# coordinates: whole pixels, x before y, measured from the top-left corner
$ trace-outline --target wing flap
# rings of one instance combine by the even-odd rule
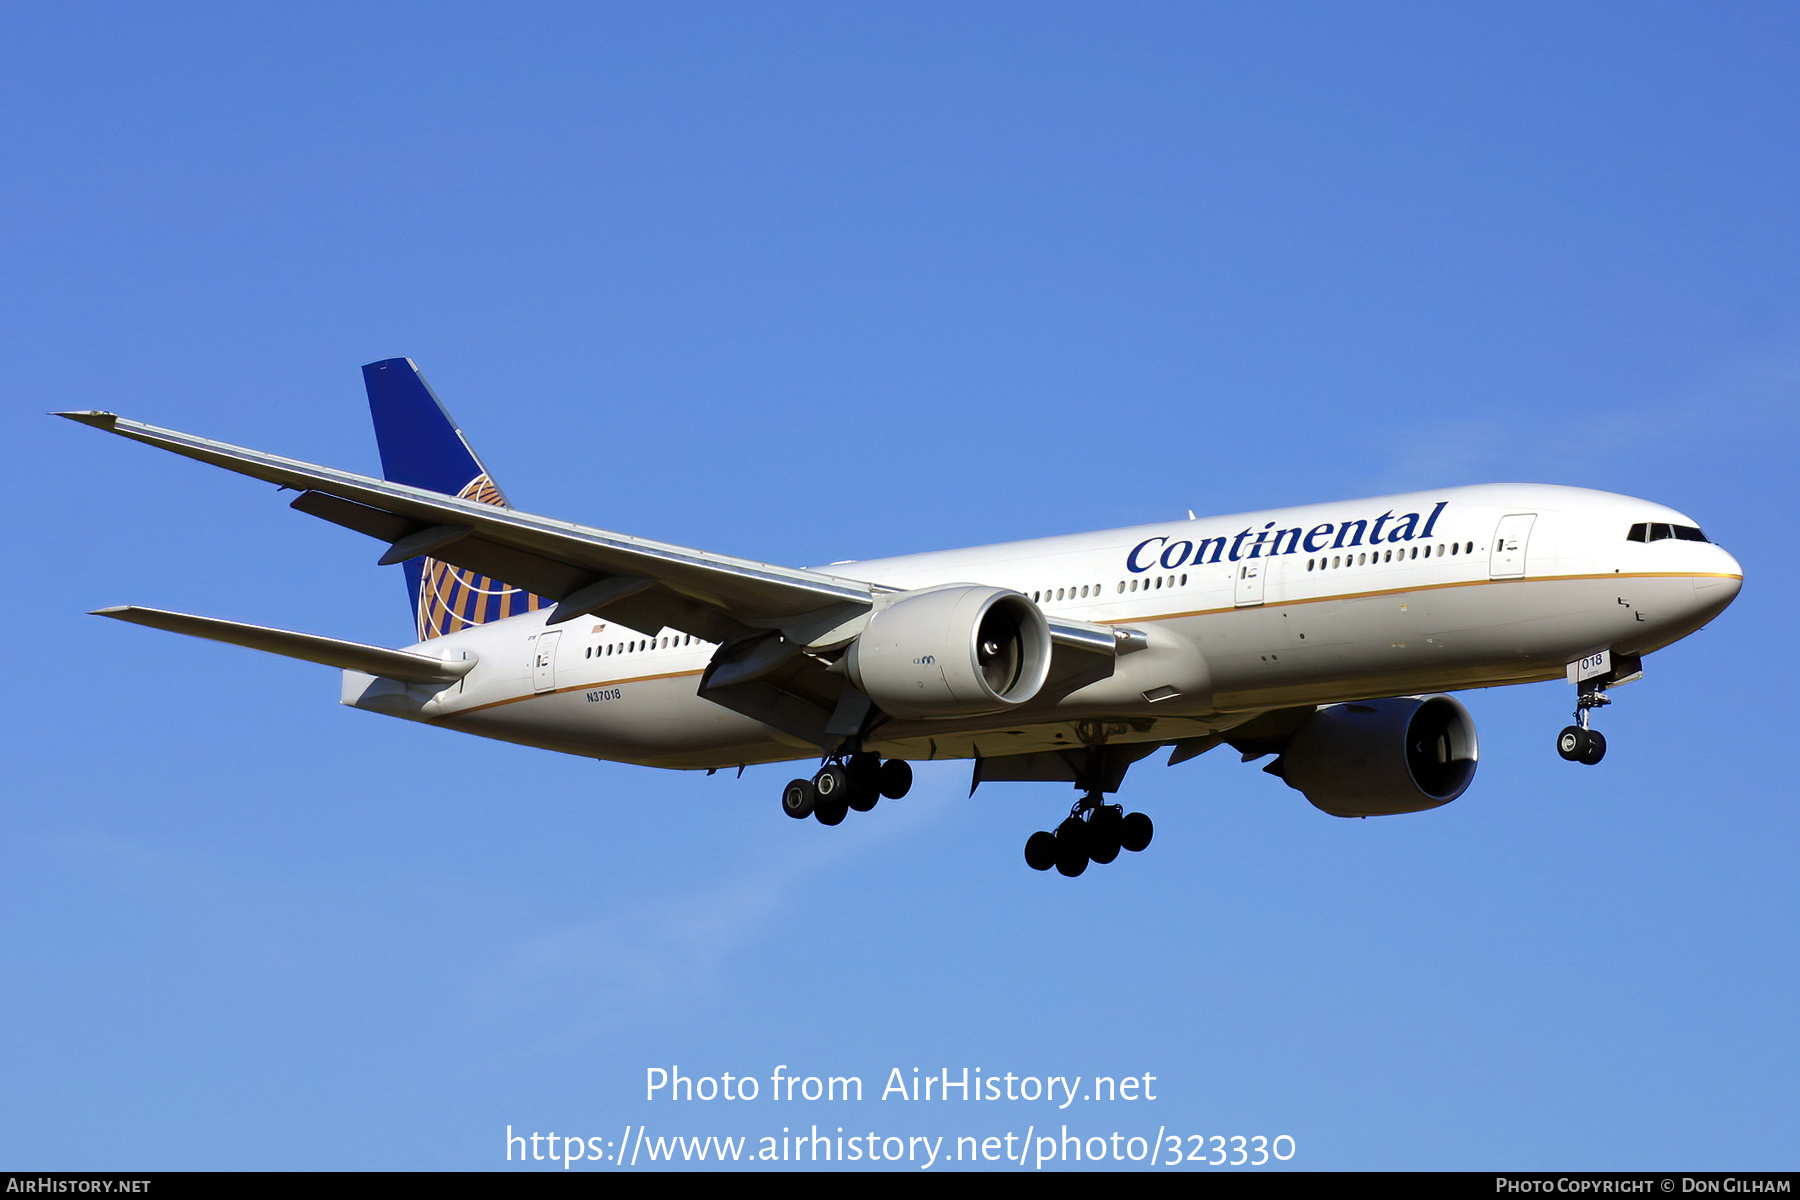
[[[446,660],[406,651],[393,650],[349,641],[212,618],[134,606],[117,606],[95,610],[93,614],[162,630],[232,644],[297,659],[407,682],[448,684],[467,674],[476,664],[476,659]]]

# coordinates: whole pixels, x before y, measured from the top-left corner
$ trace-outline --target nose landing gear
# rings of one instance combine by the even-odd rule
[[[851,810],[867,813],[883,797],[898,799],[906,795],[912,783],[912,770],[905,760],[891,759],[884,762],[874,753],[856,753],[846,756],[834,756],[810,779],[796,779],[789,782],[782,792],[782,810],[795,820],[813,816],[822,824],[833,826],[842,822]]]
[[[1557,752],[1563,759],[1588,765],[1597,765],[1606,754],[1606,739],[1599,731],[1590,728],[1590,714],[1593,709],[1603,707],[1612,702],[1606,694],[1604,681],[1596,679],[1583,681],[1578,684],[1578,698],[1574,724],[1564,728],[1557,737]]]

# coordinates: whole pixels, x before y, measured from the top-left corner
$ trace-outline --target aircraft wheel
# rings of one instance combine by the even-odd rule
[[[812,784],[817,794],[821,806],[827,803],[842,804],[848,791],[849,781],[844,767],[836,763],[830,763],[816,773],[812,780]]]
[[[1138,853],[1148,847],[1153,837],[1153,823],[1148,816],[1140,812],[1134,812],[1124,816],[1121,823],[1120,833],[1121,843],[1124,849]]]
[[[1046,871],[1056,863],[1056,853],[1057,847],[1055,834],[1045,831],[1038,831],[1028,838],[1025,848],[1025,859],[1028,866],[1035,871]]]
[[[814,811],[813,815],[822,824],[828,826],[836,826],[844,821],[849,811],[848,805],[841,800],[828,802],[821,798]]]
[[[1090,845],[1089,854],[1093,862],[1103,865],[1110,863],[1116,859],[1121,851],[1123,818],[1116,806],[1105,806],[1095,811],[1090,821],[1089,834]]]
[[[1060,825],[1055,834],[1055,867],[1065,877],[1076,877],[1084,872],[1090,860],[1087,831],[1084,822],[1072,816]]]
[[[1591,736],[1589,731],[1573,724],[1563,729],[1557,737],[1557,750],[1560,756],[1566,760],[1574,762],[1581,761],[1588,748]]]
[[[1588,744],[1580,756],[1579,761],[1586,765],[1597,765],[1604,757],[1606,750],[1606,740],[1600,732],[1591,729],[1587,731]]]
[[[853,792],[866,791],[873,795],[879,795],[881,761],[878,755],[870,753],[858,753],[850,756],[844,764],[847,779]]]
[[[890,759],[880,765],[879,788],[880,794],[890,799],[899,799],[904,797],[909,791],[913,781],[913,772],[909,762],[897,759]]]
[[[788,783],[782,792],[782,806],[787,815],[796,819],[803,819],[813,814],[816,803],[816,793],[811,782],[805,779],[795,779]]]

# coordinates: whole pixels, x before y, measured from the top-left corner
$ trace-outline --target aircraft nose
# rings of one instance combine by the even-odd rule
[[[1697,604],[1708,618],[1723,610],[1735,599],[1742,587],[1742,568],[1735,558],[1724,550],[1715,548],[1720,561],[1715,570],[1704,574],[1696,574],[1692,580]]]

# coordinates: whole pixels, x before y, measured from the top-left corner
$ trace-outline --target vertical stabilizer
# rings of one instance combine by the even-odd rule
[[[393,358],[362,367],[385,480],[502,507],[510,505],[432,389],[409,358]],[[519,589],[429,557],[407,560],[404,569],[420,641],[545,606],[542,599]]]

